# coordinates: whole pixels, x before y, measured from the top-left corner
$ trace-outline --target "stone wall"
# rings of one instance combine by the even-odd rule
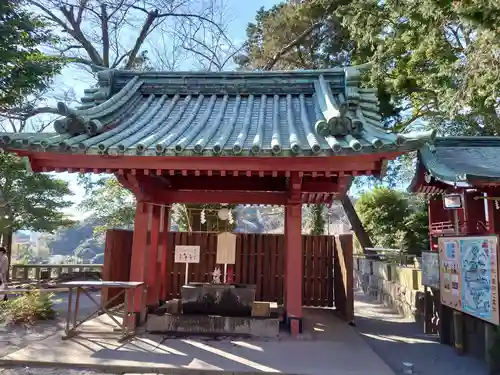
[[[421,284],[421,273],[420,269],[416,269],[412,266],[400,266],[388,263],[360,258],[356,258],[354,262],[354,276],[358,287],[365,293],[376,299],[385,305],[393,308],[406,317],[412,317],[419,321],[423,315],[423,288]]]

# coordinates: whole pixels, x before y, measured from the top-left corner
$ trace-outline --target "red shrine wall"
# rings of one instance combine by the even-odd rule
[[[102,279],[106,281],[129,281],[130,277],[133,231],[114,229],[107,231],[106,236],[104,259],[105,268],[103,266]],[[118,288],[112,288],[108,289],[103,289],[101,293],[101,298],[104,305],[115,296],[121,292]],[[108,307],[112,307],[124,302],[124,295],[116,298]]]
[[[201,263],[189,265],[189,281],[198,282],[209,282],[213,279],[211,275],[216,265],[217,233],[193,232],[166,232],[164,217],[166,208],[155,206],[148,213],[149,230],[146,236],[146,253],[143,260],[133,259],[130,265],[131,249],[130,237],[131,231],[109,230],[106,235],[105,263],[103,273],[111,278],[115,275],[124,274],[118,270],[130,266],[131,281],[144,269],[144,275],[148,288],[146,299],[147,305],[154,305],[160,300],[168,300],[180,297],[180,289],[185,279],[185,264],[174,263],[175,245],[199,245],[201,249]],[[346,320],[353,320],[352,251],[352,235],[330,236],[314,236],[302,235],[302,306],[330,307],[335,306]],[[236,263],[233,268],[233,279],[235,283],[256,284],[256,300],[283,303],[285,295],[284,289],[285,271],[285,236],[280,234],[237,234],[236,253]],[[120,246],[128,247],[122,251],[117,251]],[[159,216],[159,220],[153,219],[154,215]],[[332,268],[337,278],[333,278]]]
[[[466,235],[485,234],[488,232],[485,212],[484,199],[473,199],[478,196],[482,196],[482,192],[478,191],[473,191],[469,192],[464,192],[464,199],[463,208],[456,210],[457,216],[459,223],[459,235]],[[445,234],[455,234],[454,225],[454,210],[444,208],[442,195],[430,197],[428,206],[429,212],[429,216],[430,232],[432,236],[439,236]]]

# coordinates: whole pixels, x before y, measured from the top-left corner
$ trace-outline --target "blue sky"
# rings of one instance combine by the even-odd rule
[[[281,1],[273,0],[247,1],[237,0],[226,0],[228,19],[230,22],[228,30],[228,35],[235,44],[243,42],[246,38],[246,27],[248,23],[253,21],[256,14],[257,10],[264,6],[267,10]],[[69,67],[64,69],[63,73],[56,81],[56,85],[65,88],[71,87],[75,92],[77,98],[83,97],[83,90],[94,84],[94,79],[88,74],[77,67]],[[72,199],[76,204],[80,202],[84,194],[83,190],[77,183],[77,174],[59,173],[56,176],[69,182],[70,188],[76,194]],[[79,212],[74,208],[65,210],[67,213],[77,218],[83,214]]]

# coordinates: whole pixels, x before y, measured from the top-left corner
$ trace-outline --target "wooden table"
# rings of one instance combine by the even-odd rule
[[[133,313],[132,309],[134,305],[134,300],[135,290],[139,287],[143,286],[144,282],[128,282],[106,281],[72,281],[58,284],[59,287],[68,288],[69,292],[68,299],[68,305],[64,339],[68,339],[77,335],[81,331],[77,331],[77,328],[97,314],[104,313],[110,317],[118,327],[113,331],[121,331],[121,335],[119,341],[123,341],[135,334],[135,324],[130,325],[130,318]],[[118,288],[123,290],[103,305],[96,300],[88,291],[89,288],[101,290],[105,288]],[[79,302],[81,291],[97,306],[96,310],[89,315],[84,320],[77,321],[79,309]],[[106,307],[110,305],[115,300],[124,294],[123,320],[121,324]],[[73,292],[76,291],[75,306],[73,312]]]

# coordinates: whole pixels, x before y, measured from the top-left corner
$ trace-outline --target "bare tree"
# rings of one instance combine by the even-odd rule
[[[94,70],[113,68],[132,69],[142,64],[147,56],[147,49],[150,44],[150,39],[162,39],[167,46],[172,41],[178,58],[178,49],[186,46],[185,41],[193,41],[211,34],[230,44],[220,17],[225,3],[215,0],[204,1],[170,0],[150,0],[146,1],[128,0],[28,0],[31,5],[39,10],[45,18],[61,31],[63,37],[60,44],[52,47],[72,62],[81,64]]]
[[[49,53],[58,54],[66,58],[69,64],[93,75],[96,71],[113,68],[145,70],[149,69],[166,70],[192,69],[203,70],[223,70],[232,62],[232,58],[242,47],[235,46],[227,35],[230,20],[227,15],[227,7],[224,0],[191,1],[183,0],[27,0],[33,9],[50,23],[61,37],[57,45],[46,46]],[[26,100],[22,107],[13,109],[0,118],[0,130],[17,132],[28,131],[42,131],[49,127],[58,114],[53,105],[55,101],[54,93],[46,91]],[[62,100],[68,104],[74,101],[76,96],[73,90],[62,94],[58,86],[58,101]],[[44,113],[43,121],[35,121],[33,117]]]

